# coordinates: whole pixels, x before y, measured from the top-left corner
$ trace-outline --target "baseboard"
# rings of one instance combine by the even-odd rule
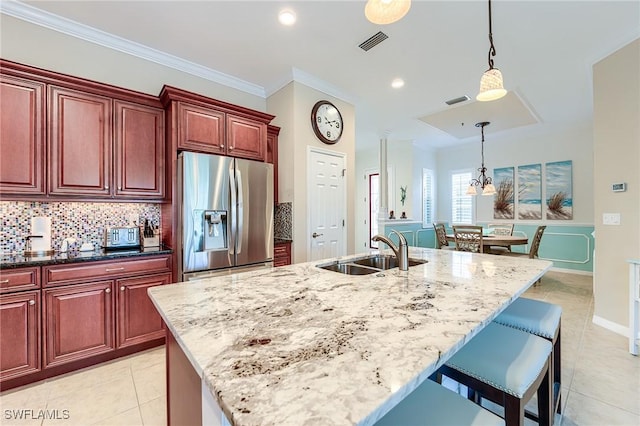
[[[568,273],[580,275],[593,276],[593,272],[591,271],[586,271],[578,270],[567,268],[561,268],[553,267],[549,269],[555,272]]]
[[[621,335],[625,337],[629,337],[629,328],[595,315],[594,314],[592,321],[595,324],[615,333]]]

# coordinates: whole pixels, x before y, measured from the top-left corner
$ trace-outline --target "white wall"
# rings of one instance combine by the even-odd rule
[[[0,52],[3,59],[71,75],[85,78],[157,96],[165,84],[260,111],[266,111],[266,99],[183,72],[51,30],[0,13]]]
[[[594,81],[594,175],[591,181],[595,194],[595,230],[596,234],[594,278],[594,294],[595,298],[594,321],[619,332],[626,331],[628,324],[628,270],[627,259],[640,259],[640,40],[636,40],[594,65],[593,69]],[[620,226],[602,225],[602,213],[619,213],[621,217]],[[628,188],[626,192],[613,193],[611,184],[626,181]]]
[[[422,220],[422,168],[432,169],[436,175],[436,186],[437,184],[437,172],[435,151],[418,146],[413,141],[396,141],[387,139],[387,168],[392,170],[392,175],[389,179],[393,186],[393,200],[388,208],[395,211],[396,218],[400,218],[402,211],[406,212],[408,219]],[[369,247],[368,200],[368,183],[365,174],[368,170],[374,169],[379,170],[380,160],[378,149],[357,151],[356,164],[357,190],[356,197],[356,232],[355,236],[356,250],[365,250]],[[401,195],[400,186],[407,186],[407,196],[403,207],[400,200]]]
[[[507,134],[493,134],[485,128],[485,164],[489,176],[493,177],[493,169],[514,166],[517,174],[517,165],[542,164],[543,172],[543,192],[544,190],[544,164],[548,162],[568,160],[573,161],[573,221],[554,221],[554,223],[593,224],[593,138],[591,125],[569,128],[555,128],[549,125],[542,125],[535,132],[524,129]],[[479,173],[477,169],[481,166],[481,137],[479,132],[477,140],[463,145],[441,149],[437,153],[438,175],[438,196],[439,204],[437,214],[438,220],[451,222],[451,193],[450,176],[453,171],[472,168],[474,179]],[[484,197],[479,194],[476,198],[476,222],[493,221],[493,197]]]
[[[354,253],[355,202],[355,109],[353,105],[297,82],[292,82],[267,99],[267,110],[278,117],[273,123],[288,131],[280,133],[278,150],[279,192],[282,196],[281,202],[289,201],[293,203],[292,255],[294,263],[305,262],[308,258],[311,237],[308,229],[307,208],[308,189],[307,184],[307,159],[308,147],[314,147],[345,154],[346,168],[347,214],[346,221],[347,253]],[[311,110],[316,102],[323,99],[329,100],[340,110],[345,124],[340,141],[333,145],[326,145],[319,141],[312,129],[310,121]]]

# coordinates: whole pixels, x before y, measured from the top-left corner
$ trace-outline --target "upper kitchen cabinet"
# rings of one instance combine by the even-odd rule
[[[270,163],[274,165],[274,204],[278,204],[278,139],[280,128],[272,125],[268,125],[267,130],[267,149],[266,162]]]
[[[61,195],[111,196],[112,128],[112,102],[110,98],[79,91],[53,86],[49,90],[49,151],[50,161],[49,194]]]
[[[45,84],[27,79],[0,74],[0,194],[11,194],[44,195],[46,190],[44,178],[45,174],[45,133],[44,128],[45,106]]]
[[[115,112],[115,153],[114,159],[115,179],[115,195],[119,197],[128,196],[139,198],[149,197],[156,198],[164,198],[164,180],[165,157],[164,134],[164,110],[157,108],[116,100],[114,104]]]
[[[164,112],[158,98],[154,96],[80,78],[40,69],[0,59],[0,111],[1,127],[0,152],[0,194],[5,198],[23,199],[96,200],[113,199],[131,201],[165,201],[165,143]]]
[[[183,150],[223,155],[262,161],[266,161],[267,147],[267,125],[275,116],[217,100],[165,85],[159,97],[168,112],[169,121],[173,126],[169,133],[173,139],[172,146],[172,152]]]

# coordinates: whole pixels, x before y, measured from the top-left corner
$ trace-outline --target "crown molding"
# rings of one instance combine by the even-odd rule
[[[297,68],[293,67],[292,70],[292,79],[295,81],[317,90],[334,97],[342,100],[353,105],[357,104],[358,99],[335,86],[332,85],[308,73]]]
[[[266,99],[266,93],[263,87],[183,59],[94,28],[56,15],[17,1],[1,1],[0,6],[0,12],[7,15],[80,39],[137,57],[226,86]]]

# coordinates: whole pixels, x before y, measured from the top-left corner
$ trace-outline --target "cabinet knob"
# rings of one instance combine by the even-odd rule
[[[221,150],[224,149],[224,144],[221,144],[220,147]]]
[[[0,284],[4,284],[9,283],[9,279],[3,279],[5,280],[0,280]]]
[[[35,303],[35,300],[29,300],[29,305],[31,306],[35,305],[36,301]]]
[[[120,289],[121,291],[125,291],[125,286],[121,286]]]
[[[122,189],[121,186],[118,186],[118,190],[120,191]]]
[[[235,148],[232,146],[231,146],[227,149],[232,150]]]
[[[109,288],[105,289],[105,293],[107,293],[107,294],[111,292],[111,290],[112,289]]]
[[[104,185],[104,189],[108,190],[109,189],[109,185]]]

